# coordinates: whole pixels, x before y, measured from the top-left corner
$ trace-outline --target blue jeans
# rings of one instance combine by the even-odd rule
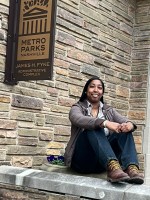
[[[72,160],[71,165],[72,168],[77,171],[81,173],[93,173],[105,171],[107,168],[108,162],[113,159],[118,160],[123,169],[125,169],[131,164],[139,165],[138,162],[133,136],[131,132],[127,133],[114,133],[106,137],[103,128],[99,128],[101,129],[93,130],[86,130],[82,132],[81,132],[77,140]]]

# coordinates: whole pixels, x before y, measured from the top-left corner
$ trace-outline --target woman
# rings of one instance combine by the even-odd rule
[[[104,84],[102,80],[97,77],[93,77],[88,80],[84,87],[82,94],[79,101],[75,104],[72,107],[69,114],[69,118],[71,122],[71,136],[66,148],[65,155],[65,164],[78,172],[83,173],[89,173],[100,172],[106,170],[107,172],[107,177],[108,181],[115,182],[125,181],[132,183],[142,184],[144,181],[144,175],[139,173],[139,167],[135,145],[132,133],[136,128],[136,125],[132,122],[118,113],[115,109],[110,106],[106,105],[103,100],[104,88]]]

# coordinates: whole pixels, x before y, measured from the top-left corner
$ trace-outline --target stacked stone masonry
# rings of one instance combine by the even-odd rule
[[[138,128],[134,135],[141,168],[144,169],[144,157],[142,153],[142,142],[144,123],[145,125],[147,98],[147,85],[148,67],[150,47],[150,1],[146,0],[58,0],[56,23],[55,50],[54,57],[53,76],[52,80],[20,81],[14,86],[4,84],[7,38],[9,7],[9,0],[1,0],[0,3],[0,164],[4,164],[22,167],[40,168],[46,156],[52,154],[56,155],[63,154],[65,147],[70,135],[70,123],[68,117],[69,110],[72,104],[77,101],[81,94],[82,88],[86,80],[93,75],[97,75],[103,79],[106,85],[105,100],[117,109],[122,114],[127,116],[138,124]]]

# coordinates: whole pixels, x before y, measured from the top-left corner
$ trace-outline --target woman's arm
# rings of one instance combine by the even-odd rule
[[[75,104],[76,105],[73,105],[69,113],[69,118],[72,124],[78,127],[86,129],[95,129],[100,127],[104,127],[103,126],[104,119],[101,119],[89,116],[85,116],[83,113],[82,109],[79,105]]]
[[[120,124],[121,125],[120,130],[120,132],[125,132],[134,131],[137,127],[135,124],[126,117],[121,115],[120,113],[115,110],[117,109],[112,108],[111,113],[113,123],[114,122],[116,122]]]

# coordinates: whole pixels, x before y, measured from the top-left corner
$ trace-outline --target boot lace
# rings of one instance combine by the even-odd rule
[[[135,165],[129,165],[128,170],[129,168],[130,172],[134,172],[139,173],[139,170],[137,166]]]
[[[118,170],[116,169],[121,169],[119,162],[115,160],[111,160],[108,164],[108,169],[111,171]]]

